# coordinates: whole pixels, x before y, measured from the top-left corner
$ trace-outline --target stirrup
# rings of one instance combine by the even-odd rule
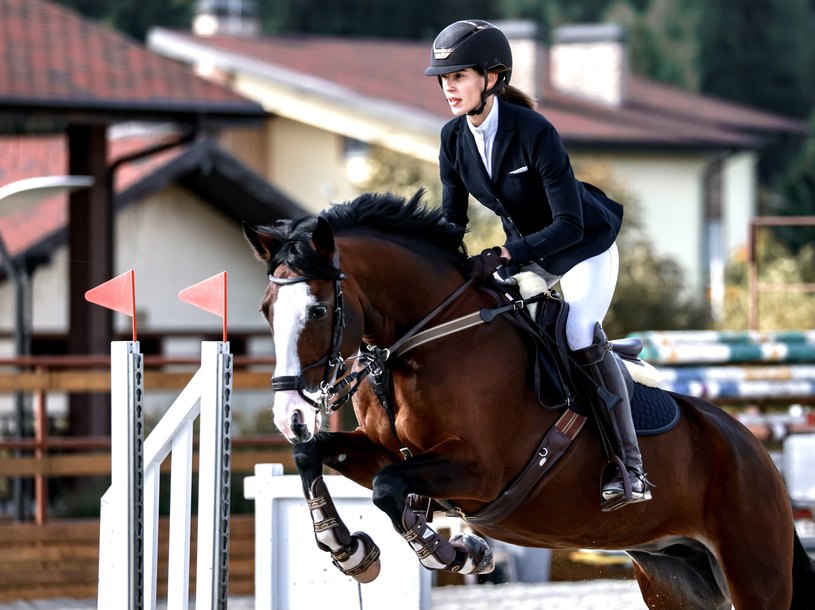
[[[647,474],[634,468],[627,468],[625,469],[618,469],[618,475],[613,478],[607,485],[619,478],[623,488],[620,492],[608,498],[603,497],[606,491],[601,489],[601,509],[604,513],[616,510],[626,505],[650,500],[652,497],[649,489],[654,486],[647,478]],[[632,476],[638,479],[642,484],[643,489],[642,492],[636,492],[632,489],[631,482]]]

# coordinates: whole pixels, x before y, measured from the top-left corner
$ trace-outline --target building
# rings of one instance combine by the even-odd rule
[[[758,153],[770,143],[807,133],[803,122],[694,94],[638,77],[629,70],[625,33],[614,24],[567,26],[555,31],[550,49],[538,45],[536,25],[526,22],[499,23],[512,41],[514,58],[513,82],[538,100],[538,110],[550,119],[562,135],[577,170],[607,176],[630,199],[638,202],[646,230],[658,253],[676,258],[700,296],[710,288],[714,299],[721,298],[723,265],[730,253],[746,245],[749,219],[756,214]],[[437,163],[439,129],[451,117],[435,80],[421,75],[429,56],[429,42],[346,38],[310,35],[250,36],[219,32],[216,18],[202,34],[154,28],[147,42],[153,51],[191,65],[202,77],[227,85],[263,106],[271,114],[264,131],[231,139],[229,146],[287,193],[313,211],[356,194],[354,173],[367,147],[381,146],[431,166]]]

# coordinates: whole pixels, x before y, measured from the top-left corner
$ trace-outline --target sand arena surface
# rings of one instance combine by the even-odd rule
[[[634,580],[599,580],[575,583],[567,582],[528,584],[522,583],[473,585],[434,587],[431,594],[431,610],[647,610]],[[96,600],[43,600],[0,604],[0,610],[96,610]],[[229,610],[254,610],[254,599],[246,597],[229,598]],[[395,604],[387,610],[405,610]],[[166,604],[159,604],[159,610],[166,610]],[[194,609],[194,602],[189,607]]]

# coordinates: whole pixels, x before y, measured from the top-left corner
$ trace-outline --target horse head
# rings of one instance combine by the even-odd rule
[[[293,443],[310,440],[320,428],[325,410],[330,410],[334,383],[346,373],[345,359],[363,344],[363,332],[392,331],[407,306],[401,302],[393,307],[399,311],[375,312],[376,321],[364,320],[374,311],[365,292],[376,290],[391,294],[396,292],[396,284],[405,284],[403,290],[415,293],[420,287],[400,279],[395,271],[399,258],[406,269],[414,270],[417,265],[445,266],[460,284],[465,257],[462,244],[463,230],[446,222],[440,210],[424,207],[421,190],[408,201],[392,195],[365,194],[352,201],[333,206],[318,216],[279,221],[272,225],[254,228],[244,225],[244,233],[258,259],[266,265],[269,282],[260,307],[274,335],[277,364],[272,384],[275,394],[273,411],[275,423],[286,438]],[[361,275],[369,276],[368,286],[362,289],[357,281]],[[410,251],[410,257],[396,257],[394,251]],[[348,299],[344,295],[344,284],[348,284]],[[372,233],[385,239],[373,240]],[[454,266],[441,261],[455,260]],[[340,231],[343,249],[338,245]],[[346,269],[351,278],[346,282]]]
[[[275,423],[283,435],[292,443],[310,440],[320,430],[326,405],[326,392],[345,369],[342,349],[349,349],[343,338],[346,323],[341,284],[344,277],[338,268],[338,256],[331,227],[325,219],[317,217],[294,221],[281,221],[272,226],[255,228],[244,224],[244,233],[255,252],[256,257],[267,265],[269,283],[261,304],[261,311],[268,322],[274,338],[277,362],[272,384],[275,394],[273,410]],[[350,343],[358,346],[359,336]]]

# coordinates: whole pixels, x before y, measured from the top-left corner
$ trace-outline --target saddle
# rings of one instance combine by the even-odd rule
[[[582,415],[591,416],[587,409],[577,398],[581,394],[576,384],[589,381],[579,372],[568,348],[566,336],[566,323],[569,306],[557,291],[551,290],[531,296],[534,305],[514,310],[510,318],[524,333],[534,354],[532,375],[539,404],[547,408],[556,409],[568,408]],[[632,404],[632,415],[638,435],[656,435],[670,430],[678,423],[679,409],[669,394],[659,388],[660,374],[654,367],[640,358],[643,344],[640,338],[611,339],[612,350],[619,363]],[[520,286],[500,284],[504,300],[524,299],[530,301],[529,291],[539,287],[533,283],[530,287],[521,279]]]

